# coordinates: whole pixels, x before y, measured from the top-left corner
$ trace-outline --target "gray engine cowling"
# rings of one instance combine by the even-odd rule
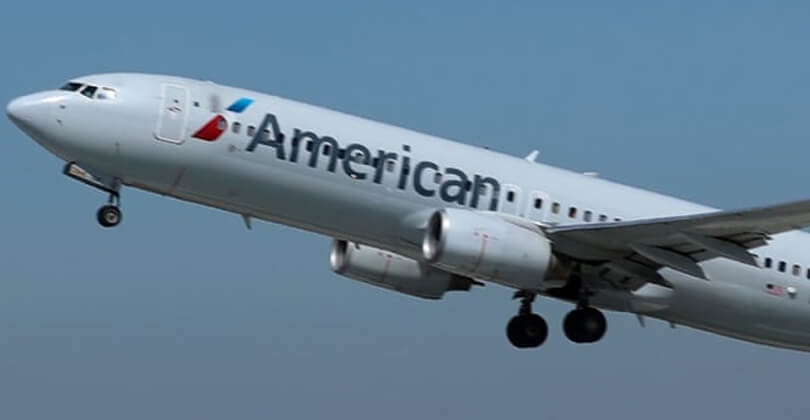
[[[430,217],[422,246],[423,255],[428,262],[437,267],[461,275],[479,279],[483,279],[519,289],[544,289],[544,280],[551,277],[558,265],[557,261],[552,252],[551,243],[539,228],[519,226],[494,215],[484,214],[469,210],[448,208],[436,212]]]
[[[434,268],[424,263],[387,251],[365,245],[361,245],[343,240],[334,240],[330,254],[330,264],[333,271],[343,276],[370,284],[418,297],[428,299],[440,299],[446,291],[468,291],[474,283],[471,279]]]

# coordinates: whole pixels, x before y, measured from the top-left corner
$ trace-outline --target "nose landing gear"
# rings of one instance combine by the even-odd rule
[[[108,228],[117,226],[122,221],[122,213],[119,206],[120,200],[117,194],[111,194],[108,204],[101,206],[97,212],[97,222],[103,227]]]
[[[108,203],[100,208],[97,212],[96,217],[99,224],[103,227],[108,228],[117,226],[122,221],[122,213],[120,209],[120,194],[121,180],[117,178],[100,174],[99,172],[82,167],[74,162],[68,162],[62,171],[66,175],[81,182],[103,191],[109,193]]]

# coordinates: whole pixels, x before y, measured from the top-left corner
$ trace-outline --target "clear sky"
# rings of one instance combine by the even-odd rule
[[[807,418],[810,354],[766,348],[651,320],[643,330],[632,315],[609,313],[609,334],[597,345],[579,346],[566,342],[559,324],[570,306],[542,298],[535,307],[550,323],[550,338],[540,350],[516,351],[505,341],[504,326],[517,309],[508,289],[492,286],[429,303],[332,275],[326,262],[330,239],[263,222],[248,233],[237,216],[129,189],[123,192],[124,222],[117,230],[101,230],[93,218],[105,195],[61,176],[61,163],[3,119],[0,129],[0,419],[278,419],[569,418]],[[361,2],[81,2],[10,2],[4,5],[0,21],[2,49],[0,100],[60,85],[69,78],[90,73],[126,71],[178,74],[273,93],[521,156],[537,147],[542,161],[723,208],[744,207],[810,197],[807,172],[810,149],[810,8],[806,2],[691,1],[675,2]]]

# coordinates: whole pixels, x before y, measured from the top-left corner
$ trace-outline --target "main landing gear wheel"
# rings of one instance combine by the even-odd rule
[[[563,323],[564,333],[569,340],[575,343],[593,343],[599,341],[604,335],[607,329],[607,322],[605,317],[602,312],[594,308],[585,306],[587,307],[579,307],[569,312],[566,316]]]
[[[533,314],[519,315],[512,318],[507,325],[507,336],[512,345],[518,348],[533,348],[538,347],[544,343],[548,334],[548,327],[546,321],[538,315]]]
[[[535,296],[533,293],[525,292],[516,292],[515,298],[521,297],[521,307],[518,315],[512,318],[507,325],[506,331],[507,337],[512,345],[521,349],[538,347],[544,343],[548,335],[548,327],[546,321],[539,315],[532,313],[531,306]]]
[[[98,210],[97,215],[97,220],[99,224],[103,227],[108,228],[117,226],[121,222],[122,218],[122,214],[120,208],[117,206],[108,204],[103,206]]]

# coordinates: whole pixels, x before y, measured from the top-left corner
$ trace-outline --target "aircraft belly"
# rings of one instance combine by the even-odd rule
[[[728,336],[754,342],[789,348],[810,348],[810,307],[806,300],[798,301],[788,296],[775,296],[766,292],[764,287],[758,288],[751,284],[725,281],[717,274],[712,275],[713,280],[709,281],[698,279],[673,270],[662,270],[662,275],[674,285],[675,292],[669,309],[651,315],[660,318]],[[757,277],[747,276],[749,282],[755,281]],[[741,274],[729,270],[723,274]]]
[[[129,183],[141,188],[233,212],[312,231],[330,236],[357,241],[389,249],[400,243],[401,221],[422,207],[406,198],[402,192],[391,192],[387,186],[360,184],[350,179],[343,179],[329,172],[284,162],[270,164],[241,159],[218,159],[214,162],[197,159],[188,159],[183,163],[174,160],[169,170],[165,164],[159,168],[150,168],[149,172],[133,178],[142,181]]]

